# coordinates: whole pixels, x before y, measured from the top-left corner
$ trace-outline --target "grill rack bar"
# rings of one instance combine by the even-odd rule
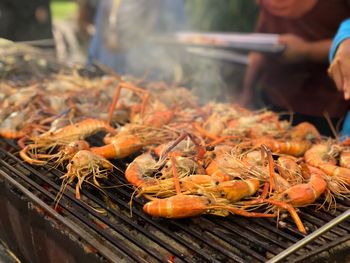
[[[44,182],[54,188],[58,193],[59,189],[59,185],[50,180],[44,173],[42,174],[37,170],[26,164],[13,155],[4,151],[0,146],[0,152],[9,156],[18,163],[23,163],[20,165],[32,173]],[[74,197],[69,191],[65,191],[63,196],[68,198],[71,202],[78,205],[78,206],[82,206],[89,211],[89,213],[93,214],[97,216],[99,220],[103,221],[104,223],[107,222],[102,216],[96,214],[96,212],[85,205]],[[54,196],[48,192],[40,186],[32,183],[31,186],[38,189],[42,193],[47,195],[52,200],[54,200]],[[200,253],[199,255],[204,257],[208,262],[220,262],[213,260],[213,258],[205,253]],[[135,260],[139,262],[144,262],[143,258],[135,258],[135,253],[130,251],[130,256]],[[173,248],[169,247],[172,254],[177,256],[180,258],[183,256]],[[112,237],[109,236],[102,231],[101,233],[107,240],[111,241]],[[92,223],[86,223],[98,232],[100,231]],[[182,258],[182,261],[189,262],[194,262],[190,259],[186,258]],[[3,165],[8,166],[8,164],[2,160],[0,160]],[[83,217],[79,218],[85,223],[87,222]],[[20,173],[17,169],[12,168],[14,172]],[[47,173],[53,173],[50,168],[49,170],[45,171]],[[198,252],[198,248],[196,249],[192,247],[193,251]],[[108,210],[108,206],[104,205],[104,209]],[[160,245],[167,245],[162,242],[159,242]],[[82,193],[86,194],[86,191],[82,190]],[[126,246],[125,251],[129,250]],[[163,259],[158,258],[160,262]],[[113,244],[116,245],[116,243],[112,241]],[[143,246],[143,243],[138,245]],[[22,176],[26,179],[25,175]],[[60,200],[60,205],[62,202]],[[74,215],[77,214],[73,212]],[[147,246],[145,249],[147,250]],[[156,237],[153,238],[156,239]],[[121,249],[124,250],[124,248]]]
[[[101,221],[120,233],[125,237],[131,239],[131,241],[138,245],[142,248],[148,253],[158,259],[159,262],[165,260],[158,255],[157,255],[155,251],[150,250],[131,235],[119,228],[115,225],[102,216],[97,213],[83,202],[78,201],[70,191],[65,191],[64,197],[68,198],[70,202],[75,204],[80,207],[86,210],[91,214]],[[96,225],[90,223],[83,217],[78,213],[71,212],[74,216],[78,216],[80,220],[81,220],[98,233],[100,233],[109,241],[114,245],[118,247],[122,242],[116,242],[112,236],[103,230],[98,228]],[[52,187],[59,192],[58,185],[57,185],[36,170],[25,164],[22,165],[37,176],[46,183]],[[25,181],[30,183],[31,186],[37,189],[42,193],[52,200],[56,197],[40,186],[31,182],[32,181],[24,179]],[[167,248],[176,256],[181,257],[181,253],[172,248],[166,244],[162,242],[154,236],[149,233],[146,234],[152,238],[152,239],[157,240],[159,244],[163,245]],[[129,251],[128,255],[135,260],[139,262],[147,262],[141,258],[133,251]],[[70,212],[71,209],[63,202],[63,207]],[[117,214],[118,218],[124,218],[125,222],[132,223],[120,215],[122,214]],[[123,251],[127,251],[130,249],[128,247],[124,246],[120,248]],[[190,262],[194,262],[189,259],[183,259],[183,261]],[[1,160],[0,161],[4,166],[8,165]],[[13,169],[14,172],[18,172],[19,170]],[[11,156],[15,159],[17,159],[15,156]],[[85,194],[85,190],[81,192]],[[60,205],[62,205],[62,201],[60,201]],[[3,152],[3,151],[0,147],[0,151]],[[106,206],[103,208],[107,208]]]
[[[157,242],[162,245],[170,251],[176,256],[182,256],[179,252],[175,250],[166,244],[161,242],[161,240],[148,232],[144,231],[143,229],[133,222],[124,216],[124,217],[120,214],[106,206],[105,203],[87,191],[82,188],[81,193],[99,205],[118,218],[122,218],[124,222],[131,225],[144,234],[152,240]],[[175,240],[194,252],[198,251],[198,247],[197,249],[191,245],[187,243],[182,239],[178,238],[172,233],[165,228],[161,227],[157,224],[151,219],[138,210],[133,208],[132,213],[141,217],[153,226],[159,228],[162,232],[166,233],[170,236],[172,236]],[[125,202],[116,198],[112,195],[107,192],[106,193],[111,200],[119,206],[123,206],[126,210],[131,207]],[[201,256],[207,260],[212,261],[212,257],[204,252]],[[185,259],[185,261],[191,262],[193,261],[189,259]],[[130,197],[130,194],[127,194],[127,197]]]
[[[227,262],[245,262],[253,260],[263,262],[272,256],[264,256],[265,251],[273,255],[271,245],[265,245],[263,250],[256,252],[259,257],[255,257],[249,252],[254,250],[261,242],[266,241],[276,247],[276,253],[282,251],[303,237],[292,226],[288,226],[283,229],[276,228],[274,220],[250,219],[238,217],[230,217],[223,219],[211,216],[200,217],[196,222],[189,227],[184,224],[184,222],[176,220],[155,220],[142,212],[140,208],[143,206],[143,200],[135,199],[132,210],[137,222],[142,221],[151,226],[159,230],[172,239],[188,249],[191,253],[195,252],[192,258],[181,254],[177,255],[177,260],[192,262],[197,258],[210,262],[219,262],[221,258],[211,257],[207,250],[202,250],[186,241],[182,235],[179,235],[178,231],[172,231],[169,229],[176,229],[184,233],[193,239],[203,244],[210,249],[229,259]],[[327,222],[335,216],[308,208],[301,210],[301,216],[305,221],[304,212],[307,216],[307,222],[311,221],[312,225],[317,226],[323,222]],[[240,239],[247,238],[247,244],[243,242],[241,246],[247,246],[242,250],[237,252],[223,247],[213,241],[211,234],[228,242],[238,237]],[[129,208],[126,200],[130,200],[131,192],[127,189],[122,189],[105,191],[109,196],[113,196],[114,200],[119,200],[118,204],[125,209]],[[335,237],[345,239],[349,236],[348,222],[343,222],[336,228],[332,229],[335,235],[326,239],[333,240],[332,244],[336,243]],[[26,169],[30,168],[34,170],[34,175],[39,177],[40,181],[43,177],[54,185],[60,186],[46,176],[49,171],[44,168],[37,171],[29,165],[24,165],[21,160],[12,155],[13,160]],[[297,251],[292,255],[300,255],[301,258],[306,249],[307,255],[313,254],[315,248],[322,249],[327,249],[327,243],[323,240],[317,239],[318,243],[311,245],[304,246],[302,251]],[[97,203],[111,213],[116,211],[110,209],[98,198],[93,196],[90,190],[83,190],[82,194],[89,198],[94,197],[93,201]],[[70,202],[76,207],[89,211],[89,210],[79,205],[80,201],[76,200],[71,192],[66,191],[63,198],[69,198]],[[350,202],[345,200],[338,202],[344,206],[339,206],[339,211],[345,210],[350,206]],[[208,226],[198,229],[193,225],[200,224],[206,221]],[[161,246],[167,250],[171,249],[177,251],[171,245],[163,244],[159,244]],[[140,232],[148,231],[140,226],[134,229]],[[226,236],[231,230],[241,230],[231,234]],[[283,240],[283,242],[278,242],[272,236],[277,236],[279,240]],[[10,154],[5,150],[0,151],[7,156]],[[6,142],[14,148],[13,141]],[[124,177],[118,183],[125,184]],[[158,244],[159,238],[153,239],[153,241]],[[100,235],[100,228],[95,231]],[[213,232],[217,228],[220,232]],[[253,231],[247,227],[252,226]],[[314,217],[319,222],[314,222]],[[55,170],[49,172],[55,174]],[[260,233],[260,229],[266,229]],[[206,256],[200,256],[204,252]],[[247,231],[247,233],[240,233],[243,231]],[[347,231],[347,235],[342,235]],[[252,242],[252,247],[248,244]],[[277,251],[278,245],[281,246]],[[324,216],[318,216],[319,213]],[[249,230],[252,234],[250,237]],[[247,226],[246,224],[241,222],[247,222]],[[259,231],[255,229],[259,227]],[[255,239],[254,231],[256,235]]]
[[[28,197],[35,203],[45,210],[52,217],[57,219],[67,227],[73,232],[80,235],[80,236],[84,236],[84,240],[86,240],[89,244],[98,249],[101,254],[106,258],[112,262],[117,262],[114,260],[115,256],[114,253],[101,244],[94,238],[84,231],[84,230],[74,223],[66,219],[57,213],[49,206],[44,202],[34,195],[28,190],[14,179],[11,176],[7,175],[4,171],[0,170],[0,175],[4,178]]]
[[[116,242],[112,236],[104,231],[100,229],[95,225],[84,218],[80,213],[76,213],[71,207],[73,205],[67,203],[62,197],[63,200],[60,201],[60,204],[69,214],[74,216],[78,218],[78,219],[96,232],[102,235],[104,238],[112,243],[131,258],[138,261],[143,262],[147,262],[140,258],[131,251],[130,251],[129,247],[125,246],[124,246],[123,242]],[[17,171],[17,170],[12,168],[2,160],[0,160],[0,164],[7,166],[8,170],[11,174],[19,177],[25,182],[40,192],[48,198],[54,201],[55,197],[55,196],[50,193],[42,187],[35,183],[31,180],[28,180],[25,176],[21,176]]]
[[[179,223],[175,221],[171,221],[167,222],[167,226],[178,228],[185,232],[189,233],[192,236],[205,243],[215,249],[219,250],[219,251],[224,254],[228,252],[221,247],[216,245],[216,244],[206,240],[198,233],[194,229],[190,230]],[[157,222],[153,220],[142,212],[139,211],[142,209],[137,209],[134,207],[132,207],[132,213],[140,217],[149,223],[153,226],[168,234],[173,236],[179,242],[184,243],[184,240],[180,238],[174,233],[169,232],[169,231],[164,225],[164,221],[163,223]],[[112,201],[116,202],[118,205],[122,206],[127,209],[129,206],[115,197],[116,196],[108,194]],[[207,253],[201,251],[201,256],[205,257],[206,260],[213,262],[220,262],[212,259]],[[118,193],[123,195],[125,197],[130,197],[130,193],[120,189],[119,188]],[[132,202],[137,206],[142,208],[143,204],[140,200],[136,199]],[[244,260],[236,256],[233,259],[238,262],[244,262]],[[194,249],[196,249],[187,242],[185,246],[189,246]],[[198,247],[197,250],[198,252]]]
[[[313,212],[310,208],[306,207],[305,206],[302,213],[304,213],[304,211],[310,214],[312,213],[320,219],[324,221],[324,222],[328,222],[334,218],[328,214],[322,213],[317,210],[315,211],[314,209]],[[345,231],[346,233],[350,228],[350,223],[345,221],[341,222],[337,225],[342,231],[342,233],[343,235]],[[339,216],[340,212],[339,214],[336,216]],[[345,212],[346,210],[342,211]]]
[[[292,262],[301,262],[305,260],[305,258],[307,258],[319,255],[320,254],[323,252],[335,247],[344,243],[350,240],[350,239],[349,235],[343,237],[338,239],[331,242],[326,245],[320,247],[311,251],[306,255],[302,255],[298,257],[293,258]],[[319,260],[318,261],[319,263]]]
[[[299,241],[298,240],[292,236],[287,234],[276,228],[276,226],[272,226],[266,223],[266,221],[262,221],[261,219],[256,219],[262,222],[259,223],[264,227],[268,227],[269,230],[272,230],[278,233],[279,234],[283,233],[287,238],[291,239],[295,242]],[[135,205],[138,205],[142,206],[142,202],[141,201],[136,199],[136,200],[133,201]],[[123,190],[118,190],[118,192],[120,192],[124,194],[126,196],[130,196],[130,193],[126,192]],[[305,246],[309,248],[309,251],[312,251],[316,248],[313,246]],[[262,261],[262,262],[267,261],[265,260],[267,259],[263,260],[259,257],[255,258],[255,260]],[[192,235],[196,235],[196,233],[192,232],[191,230],[186,228],[185,231],[190,231],[190,232]],[[304,254],[304,252],[297,251],[296,254],[300,255]],[[215,221],[221,220],[219,218],[215,218]],[[323,245],[326,243],[324,242],[318,242]],[[301,235],[298,231],[298,235],[303,237],[303,235]],[[288,228],[292,231],[294,230],[292,228]],[[255,219],[254,222],[256,221]],[[246,230],[246,225],[245,228]]]
[[[336,226],[336,225],[350,217],[350,209],[349,209],[339,216],[335,218],[322,227],[312,233],[303,239],[299,241],[287,249],[276,256],[267,262],[270,263],[278,262],[281,260],[285,258],[292,253],[318,237]],[[349,239],[349,237],[346,238]]]
[[[204,242],[213,249],[219,250],[220,252],[224,254],[230,258],[235,260],[238,262],[246,262],[245,259],[239,258],[236,257],[238,256],[232,257],[231,253],[219,246],[211,240],[207,238],[193,228],[186,227],[182,224],[176,221],[171,220],[167,220],[166,224],[170,225],[175,226],[185,232],[194,237],[200,241]],[[240,248],[246,252],[256,260],[263,262],[266,260],[252,250],[246,247],[245,247],[231,239],[232,240],[228,240],[228,242],[232,242]],[[133,202],[135,206],[142,208],[143,204],[139,199],[134,199]],[[207,226],[207,231],[217,227],[215,222],[214,224],[212,220],[209,222],[213,223],[208,227]],[[130,193],[120,189],[117,191],[121,193],[126,197],[130,196]],[[148,217],[149,216],[143,214],[140,216],[144,217]],[[226,237],[220,236],[220,238],[224,238]],[[215,217],[216,221],[217,217]],[[204,222],[199,222],[202,223]]]
[[[127,224],[139,231],[151,240],[160,244],[166,249],[171,251],[176,256],[180,257],[181,253],[164,243],[158,238],[150,233],[145,231],[138,225],[122,214],[115,211],[111,209],[107,206],[99,199],[87,191],[83,190],[80,192],[87,197],[92,201],[104,209],[105,209],[114,216],[122,221]],[[94,216],[107,225],[113,229],[118,228],[118,226],[88,207],[84,202],[77,202],[80,204],[86,209]],[[163,259],[157,255],[154,251],[150,250],[137,240],[132,238],[131,241],[135,242],[138,246],[156,258],[160,261]],[[123,231],[123,236],[127,238],[131,238],[130,234]],[[70,199],[76,201],[75,197],[70,193]],[[56,187],[58,186],[52,183],[52,187]],[[193,262],[190,260],[184,260],[187,262]],[[52,182],[47,182],[50,183]]]

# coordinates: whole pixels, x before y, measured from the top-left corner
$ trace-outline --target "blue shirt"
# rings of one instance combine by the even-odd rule
[[[350,38],[350,18],[342,22],[338,30],[336,35],[333,40],[329,55],[329,60],[331,64],[332,61],[336,53],[337,49],[341,42],[348,38]]]
[[[338,30],[336,35],[333,40],[329,55],[329,59],[330,63],[332,62],[335,56],[338,47],[341,43],[343,41],[348,38],[350,38],[350,19],[346,19],[348,20],[343,21]],[[346,117],[345,117],[342,129],[340,133],[341,137],[349,137],[350,135],[350,111],[348,111]]]

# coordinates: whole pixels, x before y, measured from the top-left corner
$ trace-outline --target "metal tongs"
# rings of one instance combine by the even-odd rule
[[[278,53],[283,52],[285,46],[278,43],[278,34],[245,33],[208,33],[186,32],[178,32],[173,36],[176,43],[185,45],[205,47],[209,47],[239,51],[254,51],[266,53]]]
[[[157,41],[165,44],[174,44],[184,46],[189,53],[211,58],[230,61],[241,64],[247,64],[247,59],[245,54],[239,54],[242,53],[246,53],[252,51],[271,54],[279,54],[283,52],[286,47],[278,42],[278,34],[245,33],[211,33],[189,32],[178,32],[173,35],[157,38]]]

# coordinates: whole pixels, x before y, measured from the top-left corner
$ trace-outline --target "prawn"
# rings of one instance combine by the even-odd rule
[[[238,174],[236,173],[229,173],[228,169],[225,168],[230,167],[231,167],[234,162],[229,158],[231,156],[228,154],[231,150],[233,148],[227,145],[218,145],[211,151],[206,154],[205,167],[206,173],[212,177],[214,179],[220,181],[226,181],[231,180]]]
[[[302,170],[301,168],[296,161],[296,158],[295,158],[291,156],[280,156],[277,161],[277,168],[281,177],[288,181],[289,183],[293,185],[295,184],[299,184],[303,181]]]
[[[259,139],[253,140],[253,144],[257,147],[259,147],[262,145],[266,145],[272,152],[277,153],[287,154],[298,157],[303,156],[306,151],[310,148],[312,144],[309,141],[305,140],[301,140],[281,141],[268,137],[264,137]]]
[[[110,126],[103,121],[96,119],[86,119],[80,122],[66,126],[57,130],[44,133],[38,136],[32,137],[29,139],[33,142],[23,148],[20,152],[21,158],[27,162],[32,164],[41,165],[46,164],[46,161],[40,160],[40,155],[45,158],[46,158],[51,154],[45,155],[46,152],[51,152],[57,147],[64,147],[68,145],[77,141],[82,140],[89,136],[101,131],[105,131],[113,133],[116,131]],[[34,152],[34,154],[27,154],[30,152]]]
[[[48,162],[52,162],[56,164],[61,164],[71,159],[78,151],[83,150],[87,150],[90,148],[89,143],[84,140],[80,140],[69,143],[68,145],[64,145],[60,147],[57,153],[49,154],[44,154],[36,152],[37,149],[40,148],[38,145],[32,144],[25,146],[19,153],[20,157],[25,161],[33,165],[44,165],[48,163]]]
[[[342,196],[342,195],[349,196],[350,178],[350,169],[344,167],[338,166],[335,158],[339,153],[339,148],[335,145],[331,146],[326,144],[317,144],[305,153],[304,158],[306,163],[310,165],[318,168],[324,172],[325,174],[329,176],[329,190],[335,194]]]
[[[54,131],[47,132],[35,137],[30,138],[33,142],[40,145],[44,144],[49,145],[65,145],[75,141],[82,140],[96,133],[101,131],[105,131],[114,134],[116,130],[105,122],[97,119],[92,119],[90,118],[64,127]]]
[[[308,122],[302,122],[292,128],[290,135],[291,135],[292,140],[305,140],[315,142],[317,142],[321,140],[321,138],[320,134],[317,129],[314,125]]]
[[[134,186],[139,188],[145,185],[149,185],[156,184],[157,180],[153,177],[154,174],[158,169],[156,160],[153,157],[150,152],[146,152],[146,153],[140,155],[133,160],[128,166],[125,171],[125,177],[128,182]]]
[[[272,189],[275,189],[278,193],[282,191],[289,186],[288,182],[276,173],[275,174],[274,163],[271,151],[267,147],[263,145],[262,148],[262,153],[265,152],[267,156],[268,162],[269,178],[269,182],[265,183],[263,192],[262,197],[256,199],[247,203],[254,204],[264,203],[268,204],[288,210],[299,230],[301,232],[305,234],[306,230],[303,224],[294,207],[290,204],[286,202],[279,200],[275,200],[270,198],[266,199],[269,184],[270,188],[270,194],[272,193]]]
[[[177,133],[171,130],[158,128],[153,127],[144,125],[133,125],[124,126],[115,136],[108,136],[103,139],[106,145],[99,147],[92,147],[91,151],[108,159],[115,158],[124,158],[136,152],[140,151],[143,147],[151,145],[155,145],[164,143],[177,137]]]
[[[232,163],[230,163],[230,159],[228,154],[220,154],[215,157],[209,164],[206,168],[206,173],[212,177],[212,178],[217,180],[220,181],[227,181],[232,180],[235,176],[231,173],[230,173],[225,169],[228,165],[232,166]]]
[[[339,157],[339,162],[340,166],[346,168],[350,169],[350,150],[348,149],[344,149],[346,150],[342,150]]]
[[[230,213],[242,216],[251,217],[263,217],[267,218],[276,217],[275,214],[249,212],[242,209],[237,208],[232,205],[228,204],[226,200],[218,199],[212,199],[206,196],[178,194],[171,197],[163,199],[155,199],[145,204],[143,208],[144,212],[150,215],[155,217],[174,218],[184,218],[202,215],[203,214],[211,214],[219,216],[228,216]]]
[[[150,92],[147,90],[138,87],[131,83],[127,82],[120,82],[116,89],[115,94],[113,98],[112,103],[109,110],[107,122],[110,123],[112,122],[113,114],[119,100],[121,91],[123,88],[128,89],[134,92],[141,97],[142,101],[140,105],[138,104],[134,105],[131,109],[131,115],[130,119],[132,123],[140,123],[159,128],[171,121],[174,115],[173,111],[168,109],[163,103],[157,100],[153,103],[147,109],[146,107],[150,100]]]
[[[255,200],[250,203],[266,203],[288,210],[293,219],[297,226],[300,232],[306,234],[306,230],[296,211],[294,207],[300,207],[308,205],[314,203],[319,197],[327,188],[327,182],[324,173],[318,169],[313,167],[309,167],[311,174],[309,179],[307,183],[298,184],[290,187],[277,195],[277,199],[272,198],[268,199],[263,198]]]
[[[246,180],[234,180],[221,182],[208,175],[200,174],[194,174],[179,178],[179,184],[183,195],[184,194],[204,194],[217,198],[224,198],[228,201],[233,203],[246,197],[254,195],[258,190],[260,185],[259,180],[254,178]],[[173,195],[177,192],[175,188],[176,186],[174,180],[170,178],[166,179],[160,180],[155,184],[142,186],[140,193],[148,196],[165,197],[169,197]]]
[[[294,207],[299,207],[308,205],[314,203],[327,188],[327,183],[325,179],[325,174],[320,170],[311,166],[307,166],[311,174],[309,179],[307,183],[297,184],[284,191],[278,195],[278,200],[290,204]]]
[[[80,200],[80,190],[84,181],[89,181],[91,178],[93,184],[99,187],[100,185],[97,179],[107,179],[108,175],[107,171],[112,171],[114,167],[108,160],[87,150],[81,150],[76,153],[67,166],[67,172],[59,179],[63,179],[61,191],[62,194],[66,185],[72,183],[77,177],[78,181],[76,184],[75,190],[76,198]]]

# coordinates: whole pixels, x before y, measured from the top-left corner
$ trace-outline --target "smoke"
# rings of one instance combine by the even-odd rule
[[[171,83],[183,84],[191,89],[199,97],[201,102],[206,102],[211,100],[228,101],[239,88],[232,80],[236,77],[240,79],[243,74],[241,65],[238,68],[216,59],[208,58],[188,52],[187,47],[171,43],[171,36],[180,31],[197,30],[191,27],[186,13],[184,0],[103,0],[97,15],[97,36],[95,36],[95,49],[91,54],[92,58],[115,69],[117,72],[149,80],[164,80]],[[100,44],[96,40],[100,37]]]

